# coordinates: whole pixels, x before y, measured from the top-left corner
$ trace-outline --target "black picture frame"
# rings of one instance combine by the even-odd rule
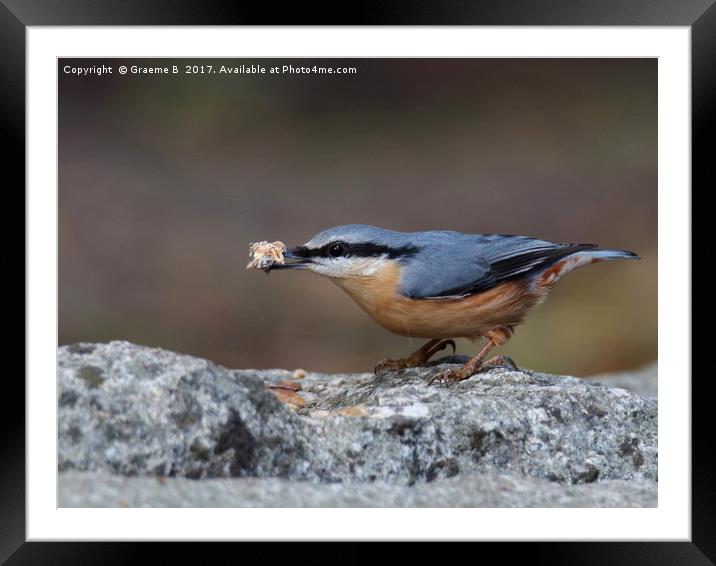
[[[400,2],[394,1],[351,3],[349,11],[335,11],[320,4],[275,6],[269,3],[246,3],[238,1],[184,2],[168,0],[0,0],[0,85],[2,132],[9,145],[4,153],[4,167],[6,195],[19,194],[25,182],[25,35],[27,26],[134,25],[550,25],[579,26],[687,26],[691,28],[692,68],[692,186],[714,187],[709,136],[716,92],[716,7],[713,0],[505,0],[467,2],[456,0]],[[713,564],[716,559],[716,496],[712,479],[716,474],[716,458],[710,442],[710,396],[706,394],[706,381],[692,381],[692,542],[498,543],[501,563],[526,556],[532,563],[567,564]],[[148,545],[161,552],[168,561],[175,552],[183,559],[192,559],[192,551],[182,546],[113,543],[25,542],[25,433],[24,382],[7,374],[4,384],[5,407],[0,413],[0,436],[0,562],[10,564],[103,564],[109,562],[135,563],[149,558]],[[341,552],[342,560],[367,561],[374,553],[362,547],[351,553]],[[196,555],[207,561],[211,552],[204,546]],[[671,379],[687,379],[691,376],[667,376]]]

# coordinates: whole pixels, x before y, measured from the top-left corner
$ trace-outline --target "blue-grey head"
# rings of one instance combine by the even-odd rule
[[[334,278],[341,278],[372,275],[387,262],[404,260],[416,254],[418,249],[409,233],[391,231],[372,226],[355,224],[330,228],[323,231],[304,244],[287,250],[284,255],[287,261],[282,265],[275,264],[271,269],[309,269],[319,274]]]

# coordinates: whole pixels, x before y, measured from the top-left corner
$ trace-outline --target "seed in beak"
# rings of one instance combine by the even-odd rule
[[[282,265],[285,263],[284,254],[286,247],[282,242],[278,241],[271,243],[264,241],[250,244],[249,256],[252,260],[247,264],[246,269],[259,269],[268,272],[275,264]]]

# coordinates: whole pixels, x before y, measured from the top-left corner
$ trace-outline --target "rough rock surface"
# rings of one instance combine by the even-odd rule
[[[255,478],[237,483],[193,482],[202,485],[265,485],[278,498],[262,503],[248,494],[245,504],[277,505],[281,497],[296,504],[341,505],[340,487],[335,497],[312,497],[310,491],[336,483],[353,484],[357,499],[383,498],[372,503],[410,501],[415,505],[430,505],[430,492],[455,493],[454,506],[461,505],[460,481],[483,491],[494,481],[514,486],[495,491],[515,495],[494,502],[484,493],[471,499],[477,505],[655,505],[657,472],[657,399],[581,379],[497,368],[450,387],[425,385],[437,367],[416,368],[383,374],[304,374],[281,370],[229,370],[202,359],[120,342],[104,344],[77,344],[59,349],[59,469],[98,472],[93,477],[154,475],[188,478]],[[79,505],[71,494],[88,476],[71,474],[61,476],[61,501]],[[286,480],[305,489],[305,497],[282,495],[277,483]],[[590,490],[577,489],[573,484],[594,484]],[[160,505],[161,495],[149,499]],[[524,495],[533,487],[536,496]],[[513,487],[523,480],[525,489]],[[123,499],[141,504],[129,495]]]
[[[328,484],[272,478],[228,478],[197,480],[143,476],[135,477],[112,475],[101,472],[72,472],[60,474],[60,507],[343,507],[646,507],[655,505],[656,485],[648,480],[606,480],[593,483],[563,486],[546,480],[506,475],[490,474],[467,475],[408,486],[403,486],[381,482],[345,482]]]

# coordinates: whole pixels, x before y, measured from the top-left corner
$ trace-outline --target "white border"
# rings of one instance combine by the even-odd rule
[[[690,540],[690,187],[690,28],[486,28],[474,27],[426,28],[240,28],[232,27],[170,28],[165,27],[29,28],[27,32],[28,159],[27,164],[27,277],[28,285],[27,320],[27,535],[29,540],[200,539],[270,539],[289,534],[294,539],[354,538],[536,540]],[[56,509],[56,403],[55,388],[57,329],[56,57],[252,57],[316,57],[402,57],[659,57],[659,372],[659,507],[655,509],[132,509]]]

